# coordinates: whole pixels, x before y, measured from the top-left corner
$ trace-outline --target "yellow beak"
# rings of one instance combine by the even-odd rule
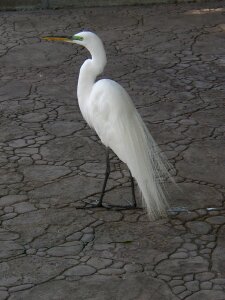
[[[55,41],[73,43],[73,42],[72,38],[68,37],[63,36],[65,37],[50,36],[46,36],[41,38],[44,40],[51,41]]]

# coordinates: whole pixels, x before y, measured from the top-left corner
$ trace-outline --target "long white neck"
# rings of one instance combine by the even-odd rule
[[[96,77],[102,73],[107,62],[104,47],[100,39],[88,47],[87,48],[91,54],[92,58],[85,61],[80,70],[78,81],[77,94],[80,107],[81,107],[88,98],[91,92],[93,86],[96,80]]]

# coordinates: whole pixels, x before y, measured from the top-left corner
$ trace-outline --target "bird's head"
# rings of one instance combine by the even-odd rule
[[[43,37],[44,40],[51,41],[58,41],[81,45],[87,49],[91,54],[93,59],[94,56],[96,61],[97,59],[98,61],[98,65],[94,65],[98,67],[99,74],[102,72],[106,63],[106,56],[103,44],[100,38],[94,33],[86,31],[84,31],[70,36],[49,36]]]
[[[64,42],[82,45],[83,46],[87,48],[89,51],[97,43],[102,43],[99,37],[94,33],[86,31],[85,31],[78,33],[71,36],[46,36],[41,39],[43,39],[49,41],[55,41]]]

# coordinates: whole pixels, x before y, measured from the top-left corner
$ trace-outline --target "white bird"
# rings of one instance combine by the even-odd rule
[[[77,93],[79,105],[81,112],[88,125],[95,130],[107,150],[107,161],[106,174],[101,196],[96,206],[102,206],[102,202],[108,177],[110,170],[108,149],[111,148],[121,161],[126,163],[132,175],[136,180],[142,194],[143,201],[151,219],[155,219],[160,216],[164,216],[168,207],[163,186],[163,181],[164,177],[171,177],[168,171],[169,165],[168,161],[162,154],[145,125],[126,90],[120,85],[114,81],[109,79],[104,79],[96,81],[96,77],[102,73],[107,62],[106,55],[102,41],[95,33],[85,31],[76,34],[71,37],[44,37],[44,40],[69,42],[83,46],[90,52],[91,58],[86,60],[83,64],[80,70],[78,82]],[[135,202],[134,191],[134,185],[132,180],[132,192]]]

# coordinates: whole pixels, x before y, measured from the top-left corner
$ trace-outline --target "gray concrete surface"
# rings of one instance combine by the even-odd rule
[[[148,0],[81,0],[83,1],[77,0],[9,0],[0,0],[0,10],[22,10],[45,9],[53,9],[64,8],[97,7],[107,6],[130,5],[147,5],[152,4],[171,3],[194,2],[198,2],[206,0]]]
[[[1,154],[0,185],[0,300],[72,299],[97,300],[117,299],[154,300],[160,299],[219,300],[225,299],[225,219],[224,196],[225,189],[224,150],[224,114],[225,22],[224,2],[148,7],[134,7],[0,13],[0,77],[1,124],[0,139]],[[168,185],[171,209],[167,218],[151,222],[142,209],[117,211],[102,209],[79,209],[88,201],[99,198],[104,171],[104,149],[93,131],[87,127],[80,114],[76,98],[76,84],[80,66],[89,53],[73,45],[47,43],[39,38],[44,35],[55,34],[72,34],[84,28],[90,29],[98,33],[104,40],[108,56],[108,64],[103,76],[117,80],[128,90],[151,132],[176,169],[175,179],[182,191]],[[127,168],[111,153],[112,171],[105,202],[124,205],[131,200]]]

